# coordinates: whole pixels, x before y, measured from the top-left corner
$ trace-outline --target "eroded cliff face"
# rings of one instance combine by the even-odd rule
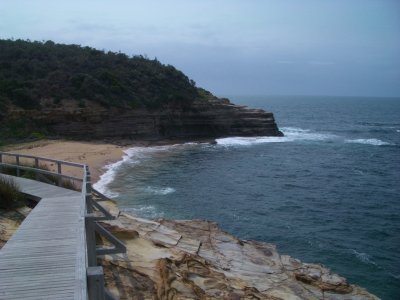
[[[139,218],[120,212],[118,219],[103,224],[127,244],[127,254],[105,256],[102,262],[105,272],[105,278],[108,288],[122,299],[308,299],[379,299],[360,287],[349,284],[346,279],[330,272],[330,270],[320,265],[303,263],[287,255],[280,255],[273,244],[241,240],[221,230],[215,223],[202,220],[179,221],[173,220],[162,220],[152,221]]]
[[[2,122],[10,124],[19,120],[26,120],[25,124],[32,124],[44,129],[51,134],[58,136],[86,139],[106,139],[110,138],[143,139],[155,140],[162,139],[184,139],[211,138],[231,136],[282,136],[275,122],[273,114],[259,109],[251,109],[241,106],[233,105],[227,100],[213,98],[206,101],[196,101],[189,107],[175,107],[165,108],[160,111],[150,111],[142,109],[131,109],[105,108],[92,103],[83,108],[71,104],[60,107],[50,107],[39,111],[11,110]]]

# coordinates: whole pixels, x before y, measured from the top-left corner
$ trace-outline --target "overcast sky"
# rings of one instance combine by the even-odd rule
[[[174,65],[203,87],[218,95],[291,95],[400,96],[400,0],[242,0],[171,0],[167,1],[73,0],[64,1],[44,0],[0,0],[0,38],[18,38],[36,40],[52,40],[56,42],[86,45],[101,49],[123,52],[127,54],[142,54],[152,58],[157,57],[162,63]]]

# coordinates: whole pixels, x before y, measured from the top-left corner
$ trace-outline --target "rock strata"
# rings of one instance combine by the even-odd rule
[[[209,138],[232,136],[282,136],[275,122],[273,114],[259,109],[250,109],[243,106],[232,105],[229,101],[211,97],[209,100],[194,101],[189,108],[177,107],[164,108],[158,111],[151,111],[143,109],[129,109],[107,108],[91,103],[82,108],[76,105],[66,104],[60,107],[49,106],[40,110],[10,110],[6,118],[3,122],[8,125],[23,119],[30,126],[37,127],[37,131],[44,130],[52,135],[85,139],[105,139],[116,138],[157,140],[164,139],[186,139]]]
[[[200,220],[181,221],[171,220],[163,220],[152,221],[134,217],[125,213],[119,213],[118,219],[103,224],[127,244],[127,253],[123,255],[107,255],[102,259],[108,288],[122,299],[333,299],[379,299],[364,289],[350,284],[343,278],[321,265],[304,263],[287,255],[280,255],[272,244],[237,239],[219,228],[216,223]]]

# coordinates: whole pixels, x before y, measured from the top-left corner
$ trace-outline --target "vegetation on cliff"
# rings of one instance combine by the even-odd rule
[[[156,109],[160,108],[164,105],[188,105],[192,101],[201,97],[201,90],[195,87],[195,82],[171,65],[164,65],[156,59],[150,60],[140,55],[130,57],[124,53],[105,52],[89,47],[82,47],[78,45],[57,44],[51,41],[41,42],[33,42],[21,40],[0,40],[0,111],[4,114],[7,108],[11,104],[24,109],[40,109],[43,104],[43,99],[49,99],[56,105],[63,99],[78,101],[81,106],[86,105],[86,100],[94,101],[106,107],[122,107]]]
[[[263,135],[278,136],[282,135],[275,123],[272,113],[233,105],[226,99],[219,99],[206,90],[196,87],[195,82],[172,66],[160,63],[157,59],[151,60],[142,56],[128,56],[122,53],[106,52],[87,47],[72,45],[57,44],[51,41],[43,42],[33,42],[21,40],[0,40],[0,143],[47,137],[83,139],[181,139],[210,138],[232,136],[258,136]]]
[[[83,47],[76,45],[57,44],[51,41],[44,42],[19,40],[0,40],[0,120],[3,124],[0,128],[0,139],[5,140],[13,139],[40,138],[47,134],[54,135],[54,133],[43,120],[39,120],[26,111],[37,111],[60,109],[64,109],[69,106],[96,110],[96,105],[107,109],[114,108],[126,111],[140,109],[151,111],[160,111],[168,107],[183,109],[189,109],[194,101],[214,97],[208,92],[195,86],[195,82],[171,65],[164,65],[156,59],[152,60],[142,56],[129,56],[123,53],[107,52],[88,47]],[[15,110],[25,111],[25,113],[14,114]]]

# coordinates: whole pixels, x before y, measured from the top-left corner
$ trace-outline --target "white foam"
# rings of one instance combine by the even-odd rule
[[[92,186],[100,192],[107,196],[111,198],[115,198],[119,196],[119,194],[111,191],[107,188],[110,183],[114,180],[116,172],[120,168],[122,164],[126,163],[130,158],[129,150],[125,151],[126,155],[124,155],[120,161],[105,166],[106,172],[100,176],[100,179]]]
[[[286,137],[294,141],[297,140],[320,140],[318,141],[337,138],[337,136],[333,134],[327,133],[314,132],[308,129],[305,129],[293,127],[284,127],[281,129],[285,136]]]
[[[378,146],[387,145],[391,145],[390,143],[386,142],[383,141],[378,139],[373,139],[374,138],[370,139],[353,139],[345,140],[346,143],[353,143],[364,144]]]
[[[400,133],[400,130],[396,130],[397,133]]]
[[[94,184],[93,187],[105,195],[111,198],[115,198],[119,196],[119,193],[111,191],[107,186],[115,179],[115,175],[122,165],[130,164],[131,165],[138,164],[144,159],[155,153],[169,151],[169,150],[184,146],[198,145],[198,143],[186,143],[184,144],[177,144],[161,146],[143,147],[133,147],[128,149],[124,151],[125,154],[120,161],[105,166],[106,171],[100,177],[99,181]],[[176,191],[171,188],[166,188],[168,189],[157,191],[161,194],[167,194]]]
[[[173,193],[176,191],[174,188],[170,187],[158,187],[148,186],[143,189],[144,191],[145,192],[152,195],[165,195]]]
[[[357,250],[352,249],[353,254],[362,262],[367,264],[371,264],[376,266],[376,263],[372,261],[372,260],[371,256],[366,253],[355,251]]]
[[[269,137],[264,136],[254,137],[233,137],[216,139],[218,145],[227,146],[245,146],[258,144],[265,143],[269,143],[290,142],[304,140],[315,140],[320,141],[335,138],[336,136],[332,134],[326,133],[322,133],[312,132],[311,130],[293,127],[285,127],[281,129],[284,134],[283,137]]]
[[[139,205],[141,206],[127,208],[123,208],[123,211],[133,215],[152,219],[159,218],[163,217],[165,215],[161,212],[157,212],[156,208],[154,206],[150,205]]]
[[[285,137],[231,137],[229,138],[224,138],[216,139],[217,144],[219,145],[226,146],[230,146],[239,145],[244,146],[258,144],[262,143],[281,142],[285,142],[287,141]]]

